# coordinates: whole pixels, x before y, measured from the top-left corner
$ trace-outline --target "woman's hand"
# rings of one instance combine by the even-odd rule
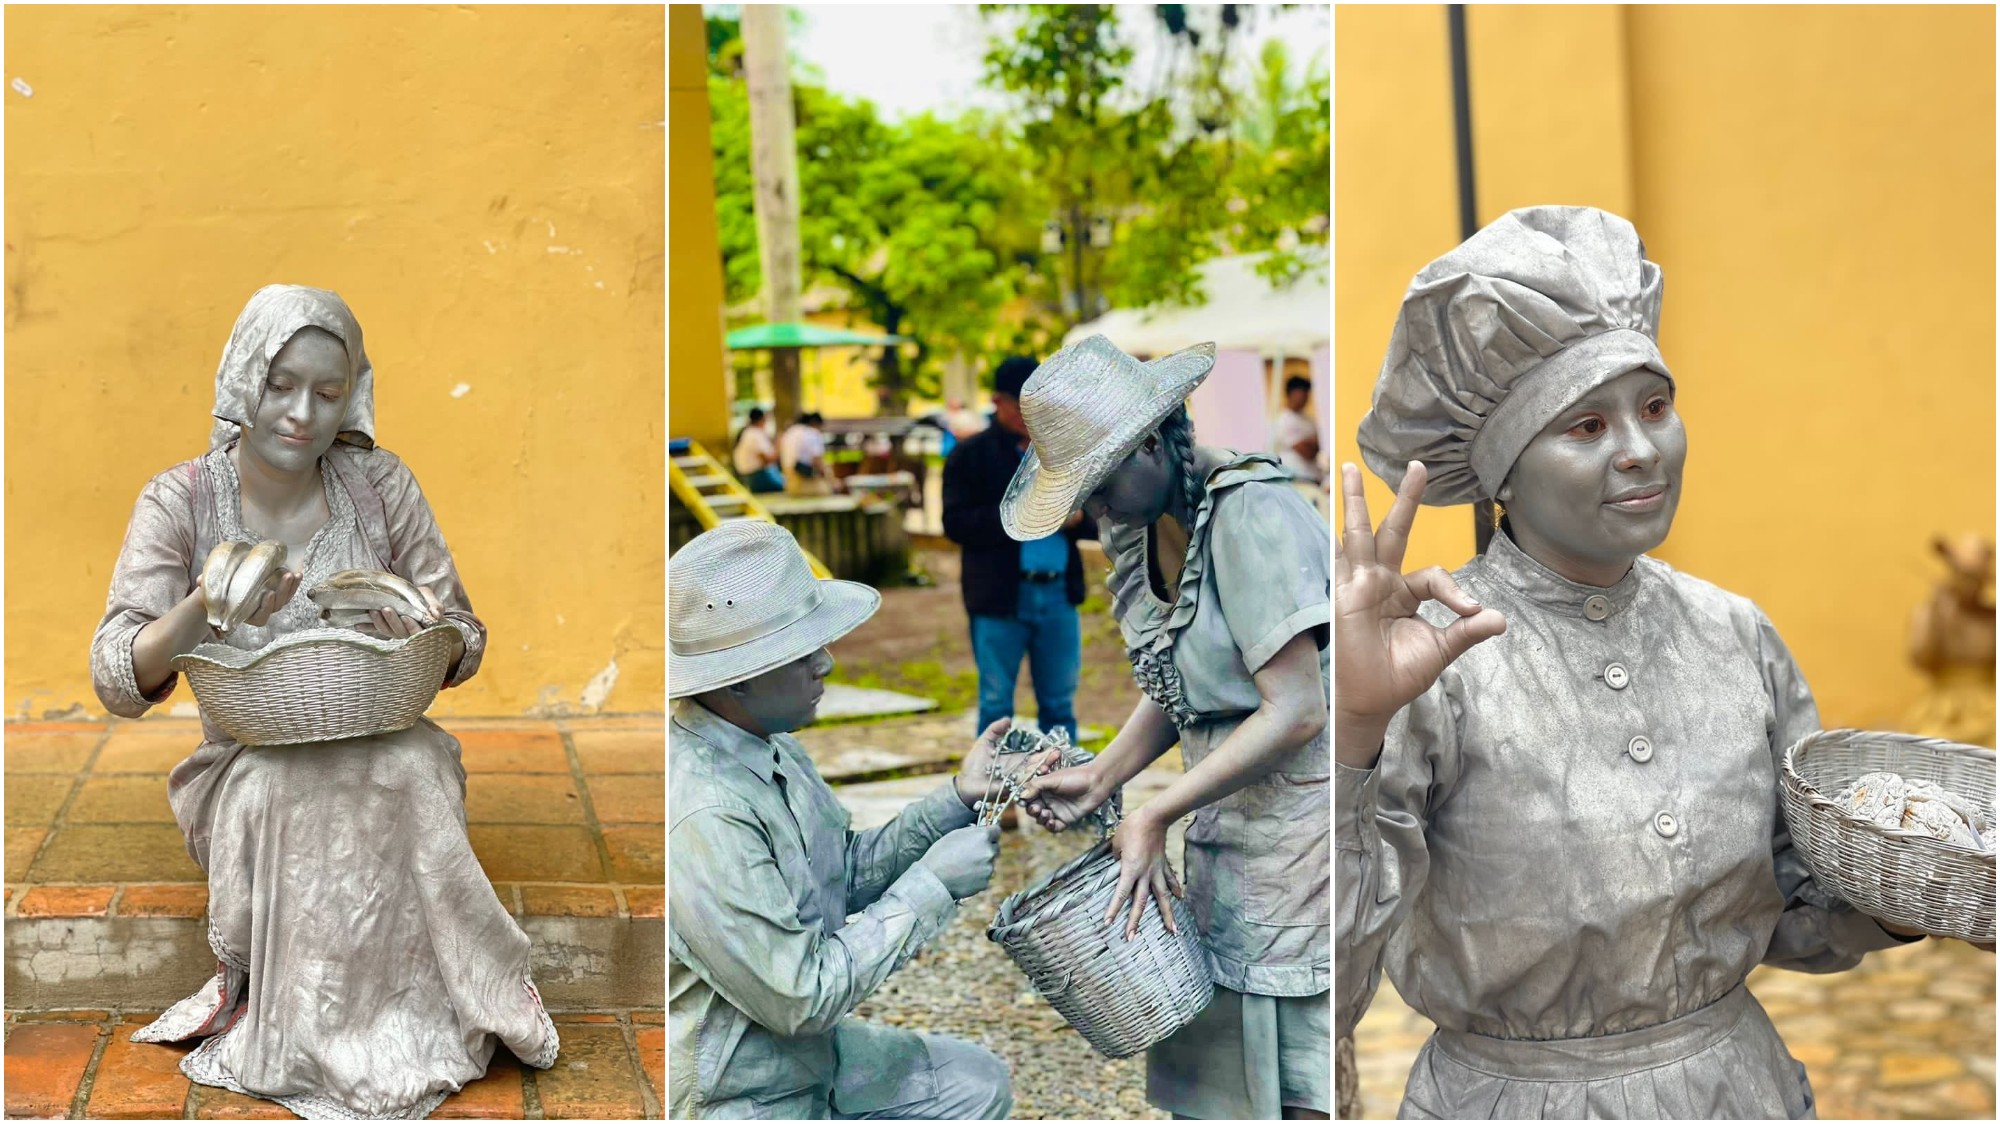
[[[1179,933],[1170,898],[1183,896],[1182,887],[1170,868],[1165,857],[1167,822],[1157,818],[1142,807],[1122,820],[1111,839],[1111,851],[1120,861],[1118,886],[1103,919],[1107,926],[1112,925],[1129,897],[1130,907],[1124,937],[1129,940],[1136,936],[1149,898],[1157,903],[1163,922],[1170,933]]]
[[[1371,769],[1380,753],[1382,736],[1395,713],[1429,688],[1451,662],[1478,643],[1505,632],[1505,618],[1464,593],[1440,566],[1405,575],[1400,569],[1427,476],[1421,462],[1411,462],[1398,495],[1379,531],[1372,531],[1359,469],[1350,463],[1341,466],[1345,526],[1336,546],[1335,585],[1335,632],[1337,668],[1335,748],[1339,763],[1352,768]],[[1417,616],[1419,605],[1435,598],[1462,618],[1439,630]]]
[[[988,726],[962,760],[960,769],[954,780],[958,796],[968,808],[972,808],[986,795],[992,759],[1000,741],[1011,728],[1011,717],[1002,717]]]
[[[1097,759],[1087,764],[1059,769],[1034,777],[1023,789],[1022,805],[1047,831],[1060,832],[1076,824],[1109,799],[1115,787],[1108,779]]]
[[[372,610],[370,615],[377,631],[384,637],[395,639],[404,639],[415,635],[426,627],[443,619],[443,607],[429,589],[419,586],[418,589],[430,611],[431,620],[427,623],[408,616],[395,610],[383,609]]]
[[[274,589],[263,594],[256,610],[244,619],[243,623],[255,627],[265,626],[274,614],[292,599],[300,585],[301,575],[298,571],[287,570],[282,573],[279,583]]]

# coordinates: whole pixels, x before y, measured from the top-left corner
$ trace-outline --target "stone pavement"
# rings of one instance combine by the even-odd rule
[[[214,969],[205,941],[206,885],[189,857],[166,800],[166,774],[200,739],[197,723],[170,717],[133,722],[9,723],[5,728],[6,1111],[8,1116],[290,1117],[276,1105],[188,1084],[175,1067],[187,1048],[129,1043],[129,1030],[195,989]],[[497,894],[534,941],[534,977],[565,1038],[554,1070],[525,1072],[503,1049],[491,1075],[446,1102],[436,1115],[470,1118],[626,1118],[659,1115],[664,1082],[664,853],[663,718],[643,716],[560,720],[441,720],[463,745],[470,841]]]
[[[991,887],[962,903],[949,927],[855,1010],[860,1017],[978,1042],[1007,1062],[1013,1075],[1015,1119],[1160,1119],[1166,1116],[1146,1105],[1144,1057],[1110,1060],[1096,1053],[1034,990],[1024,973],[984,933],[1002,899],[1094,843],[1094,835],[1051,834],[1019,816],[1017,828],[1004,834]],[[958,712],[856,726],[811,727],[798,735],[851,813],[856,830],[880,825],[943,782],[971,741],[972,713]],[[1126,786],[1126,807],[1136,808],[1172,781],[1180,769],[1179,752],[1170,752]],[[849,781],[872,776],[861,751],[871,749],[905,762],[898,774],[885,779]],[[1167,852],[1179,870],[1184,822],[1170,829]]]
[[[1821,1119],[1994,1119],[1995,1104],[1995,957],[1959,941],[1929,940],[1868,955],[1857,969],[1844,973],[1813,975],[1760,967],[1752,972],[1748,985],[1768,1011],[1792,1055],[1808,1068]],[[1355,1034],[1364,1119],[1395,1119],[1408,1071],[1433,1025],[1404,1004],[1386,979]]]

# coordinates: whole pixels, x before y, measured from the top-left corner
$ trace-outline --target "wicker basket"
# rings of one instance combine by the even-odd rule
[[[1214,992],[1208,957],[1191,910],[1177,898],[1172,903],[1179,935],[1169,934],[1157,909],[1146,909],[1137,937],[1127,942],[1122,918],[1109,927],[1102,921],[1118,882],[1119,864],[1106,840],[1003,902],[988,933],[1030,978],[1039,993],[1099,1052],[1114,1059],[1134,1055],[1186,1025],[1206,1006]]]
[[[1934,783],[1987,809],[1991,828],[1995,796],[1995,750],[1909,735],[1840,729],[1812,733],[1784,753],[1781,778],[1784,812],[1793,843],[1819,882],[1873,917],[1900,925],[1987,943],[1995,939],[1995,853],[1939,840],[1921,832],[1885,827],[1846,815],[1831,798],[1862,775],[1883,770]]]
[[[351,629],[317,628],[294,632],[252,652],[217,644],[204,644],[172,660],[172,668],[185,674],[204,715],[235,740],[249,746],[271,746],[343,739],[404,730],[416,724],[441,688],[452,652],[453,625],[437,624],[403,640],[380,639]]]

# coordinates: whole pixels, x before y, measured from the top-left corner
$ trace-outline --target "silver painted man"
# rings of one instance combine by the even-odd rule
[[[975,783],[1007,722],[995,722],[968,753],[961,773],[881,827],[858,832],[791,732],[812,721],[834,661],[824,646],[857,627],[880,607],[879,593],[857,583],[815,579],[791,534],[766,522],[725,523],[688,543],[670,563],[669,867],[670,1115],[679,1118],[1003,1119],[1013,1104],[1008,1067],[989,1051],[965,1041],[870,1023],[848,1014],[953,918],[957,902],[987,887],[997,849],[997,830],[974,824]]]

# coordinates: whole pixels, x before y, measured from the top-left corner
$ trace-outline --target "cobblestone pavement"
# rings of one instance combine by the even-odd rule
[[[1826,975],[1811,975],[1760,967],[1749,976],[1749,987],[1766,1008],[1793,1056],[1808,1068],[1821,1119],[1993,1119],[1995,1107],[1995,958],[1960,941],[1931,940],[1868,955],[1855,971]],[[1409,1009],[1386,979],[1355,1035],[1364,1119],[1394,1119],[1415,1053],[1433,1030],[1429,1021]]]
[[[1015,1119],[1161,1119],[1167,1116],[1145,1104],[1144,1056],[1113,1061],[1096,1053],[1034,990],[1026,977],[984,932],[1003,898],[1086,848],[1095,837],[1070,833],[1054,836],[1021,817],[1018,828],[1003,834],[1000,855],[990,889],[962,903],[950,927],[855,1010],[860,1017],[978,1042],[1006,1061],[1012,1069]],[[947,779],[935,774],[836,787],[858,830],[881,823]],[[919,757],[962,753],[971,717],[960,715],[884,723],[902,752]],[[1136,807],[1171,781],[1179,769],[1178,753],[1170,753],[1126,786],[1126,805]],[[806,731],[800,736],[818,763],[851,751],[857,737],[852,726]],[[1182,829],[1178,824],[1169,834],[1168,853],[1179,864]]]

